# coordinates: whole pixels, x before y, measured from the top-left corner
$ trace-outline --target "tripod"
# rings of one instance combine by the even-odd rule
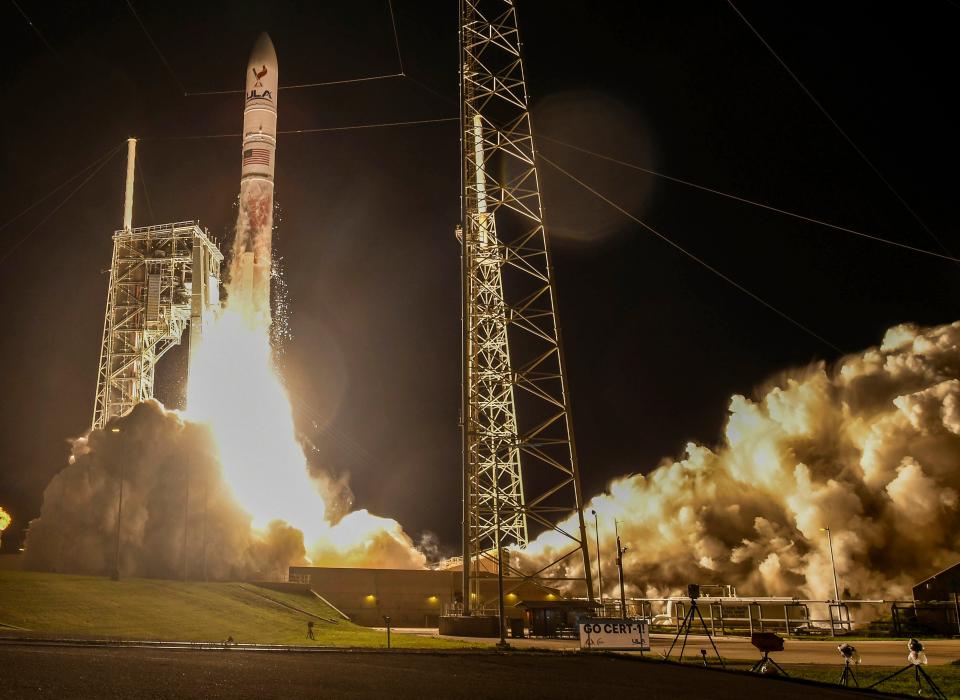
[[[681,634],[683,634],[683,641],[680,652],[679,661],[682,663],[683,656],[689,633],[691,629],[694,615],[696,614],[699,619],[715,653],[720,662],[721,666],[725,668],[724,662],[715,644],[703,617],[698,608],[695,597],[690,599],[691,606],[682,623],[668,651],[665,656],[665,660],[669,658]]]
[[[856,686],[859,687],[859,683],[852,668],[851,658],[845,656],[845,662],[844,669],[839,680],[839,684],[845,687],[849,687],[849,682],[851,678]]]
[[[913,668],[914,669],[918,695],[923,693],[922,680],[926,681],[935,698],[942,700],[946,700],[946,697],[922,667],[920,664],[915,664],[911,663],[897,671],[868,686],[868,688],[873,688]]]
[[[771,663],[784,677],[789,677],[785,670],[773,659],[769,657],[769,651],[764,651],[763,656],[750,670],[750,672],[759,672],[762,667],[767,663]]]

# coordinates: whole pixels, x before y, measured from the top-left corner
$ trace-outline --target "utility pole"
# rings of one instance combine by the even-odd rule
[[[122,510],[123,498],[124,465],[127,452],[124,438],[120,438],[121,442],[121,455],[119,471],[119,485],[117,515],[115,553],[115,560],[114,569],[112,575],[112,580],[120,580],[120,553]],[[113,427],[110,432],[117,434],[121,433],[121,428]]]
[[[626,619],[627,615],[625,596],[625,590],[623,568],[623,553],[628,549],[621,546],[621,542],[618,531],[618,522],[615,518],[615,526],[617,553],[617,557],[616,562],[618,567],[620,592],[621,612],[622,618]]]
[[[826,527],[824,528],[820,528],[821,531],[825,531],[828,536],[828,542],[831,559],[832,569],[835,586],[835,594],[838,605],[841,599],[837,573],[832,542],[832,535],[830,527]]]
[[[832,535],[830,527],[826,527],[824,528],[820,528],[821,531],[826,531],[828,538],[828,543],[831,560],[832,570],[835,586],[835,593],[837,604],[837,613],[843,626],[843,612],[840,604],[841,602],[840,592],[832,542]]]
[[[182,577],[185,582],[188,578],[188,538],[189,516],[190,482],[189,465],[190,463],[188,459],[184,464],[184,478],[185,482],[184,503],[184,525],[182,551]]]
[[[599,601],[601,606],[601,610],[603,610],[603,591],[602,572],[600,548],[600,544],[598,520],[598,516],[596,511],[592,509],[591,512],[595,520],[596,547],[597,555],[598,579],[598,587]]]

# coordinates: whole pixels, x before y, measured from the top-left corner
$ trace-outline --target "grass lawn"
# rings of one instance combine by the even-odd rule
[[[135,579],[112,581],[108,578],[19,571],[0,571],[0,624],[22,628],[34,634],[80,637],[150,640],[219,642],[231,635],[237,643],[282,644],[347,647],[386,647],[385,634],[345,621],[332,609],[314,596],[280,592],[243,583],[212,583]],[[472,646],[466,643],[412,635],[393,634],[391,643],[398,648],[459,648]],[[308,616],[271,601],[278,601],[335,622],[330,623],[314,619],[315,642],[305,638]],[[0,626],[0,633],[19,634],[17,630]]]
[[[946,696],[953,699],[960,698],[960,667],[952,665],[925,666],[924,669]],[[784,665],[785,670],[793,677],[802,678],[835,684],[841,675],[842,667],[800,665]],[[916,696],[916,682],[914,672],[909,669],[892,680],[879,685],[876,689],[885,692]],[[868,686],[902,667],[861,667],[855,668],[856,677],[861,687]],[[924,681],[923,696],[931,698],[932,694]]]

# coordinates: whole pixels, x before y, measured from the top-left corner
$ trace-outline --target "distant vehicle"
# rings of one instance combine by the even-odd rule
[[[830,636],[833,634],[830,628],[816,625],[810,623],[807,623],[791,628],[791,633],[795,635],[806,636]]]

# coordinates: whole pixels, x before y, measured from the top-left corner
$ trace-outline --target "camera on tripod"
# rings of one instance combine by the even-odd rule
[[[701,594],[700,588],[700,584],[688,584],[687,589],[688,596],[691,600],[695,600],[699,598]]]

